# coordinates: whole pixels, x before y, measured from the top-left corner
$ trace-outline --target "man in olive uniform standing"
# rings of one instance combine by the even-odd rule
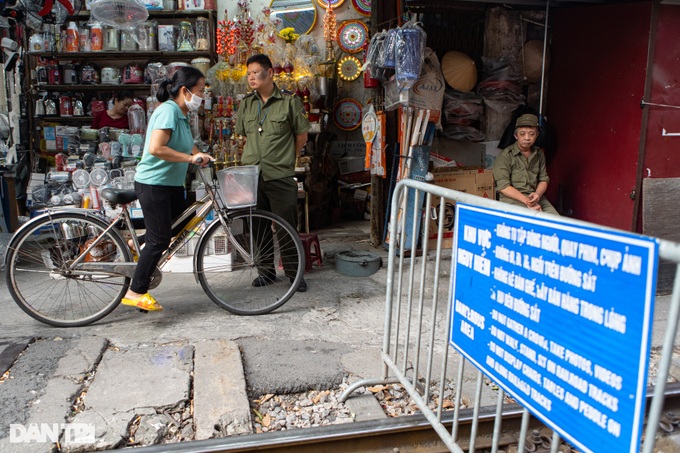
[[[497,189],[500,193],[499,199],[504,202],[527,207],[531,209],[560,215],[544,195],[548,187],[549,179],[546,169],[546,160],[543,151],[538,147],[534,145],[539,133],[538,116],[530,114],[526,114],[519,117],[516,121],[515,134],[516,142],[502,151],[496,158],[493,165],[493,173]]]
[[[274,84],[271,60],[265,55],[259,54],[250,57],[247,61],[247,82],[253,91],[242,100],[239,106],[235,128],[235,133],[247,137],[241,161],[245,165],[259,165],[260,171],[257,208],[272,212],[281,217],[297,230],[297,184],[294,179],[296,159],[307,141],[307,132],[310,126],[302,101],[292,93],[281,90]],[[275,277],[274,270],[259,269],[260,274],[253,282],[253,286],[260,287],[271,283]],[[308,288],[303,279],[297,290],[303,292]],[[286,275],[292,280],[295,274],[286,270]]]

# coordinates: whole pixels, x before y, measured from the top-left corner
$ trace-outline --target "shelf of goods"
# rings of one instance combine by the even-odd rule
[[[46,123],[50,122],[55,123],[91,123],[94,117],[90,116],[73,116],[69,117],[57,116],[41,116],[37,118],[41,121]]]
[[[131,50],[129,51],[112,51],[90,52],[29,52],[28,55],[33,57],[53,59],[54,60],[89,60],[116,59],[122,57],[126,57],[134,59],[151,58],[163,60],[184,60],[190,58],[202,57],[211,58],[212,56],[211,51],[188,51],[184,52],[176,51],[172,52],[168,51],[145,51]]]
[[[88,107],[93,100],[106,101],[116,92],[123,90],[132,91],[137,98],[146,99],[152,86],[145,70],[149,63],[157,64],[156,68],[173,63],[193,64],[204,72],[217,61],[215,46],[216,12],[209,10],[185,10],[167,11],[149,10],[149,20],[138,27],[140,31],[136,42],[126,41],[134,47],[125,49],[125,33],[98,27],[98,52],[89,50],[95,43],[92,23],[89,10],[67,17],[63,29],[56,26],[45,25],[29,41],[26,63],[31,75],[31,89],[28,94],[28,101],[30,130],[35,131],[30,144],[33,150],[40,150],[45,143],[41,127],[45,122],[87,126],[92,120]],[[39,104],[47,99],[56,100],[63,95],[72,96],[73,102],[83,102],[82,115],[71,116],[71,112],[61,116],[58,101],[56,115],[52,111],[42,116],[38,110]],[[56,49],[55,34],[62,34],[61,45]],[[77,43],[69,39],[69,30],[75,30]],[[191,45],[185,50],[186,36],[190,36]],[[200,21],[202,34],[197,34]],[[188,31],[188,35],[182,35],[183,28]],[[162,32],[164,26],[172,32]],[[89,71],[85,80],[85,66]],[[106,78],[103,69],[109,70]],[[144,29],[152,31],[144,35]],[[88,42],[83,49],[83,40]],[[51,75],[50,69],[57,73]],[[142,49],[142,40],[146,45]]]
[[[60,92],[85,91],[111,91],[126,90],[130,91],[149,90],[151,86],[150,84],[61,84],[59,85],[37,85],[36,88],[41,91],[56,91]]]

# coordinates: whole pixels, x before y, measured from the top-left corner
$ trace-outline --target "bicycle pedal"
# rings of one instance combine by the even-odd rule
[[[150,312],[148,310],[140,309],[139,310],[140,312],[146,314]]]

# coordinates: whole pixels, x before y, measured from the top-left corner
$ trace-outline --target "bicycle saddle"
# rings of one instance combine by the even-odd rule
[[[127,189],[106,188],[101,191],[101,196],[108,201],[115,204],[128,204],[137,199],[136,191]]]

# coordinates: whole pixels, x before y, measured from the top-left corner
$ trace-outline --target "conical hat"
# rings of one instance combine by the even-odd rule
[[[477,69],[475,63],[470,57],[463,53],[458,51],[449,51],[443,56],[441,67],[445,79],[450,86],[458,91],[467,92],[473,89],[477,82]]]
[[[541,78],[542,66],[543,44],[543,40],[532,40],[525,43],[524,48],[524,65],[523,63],[524,75],[529,82],[538,82]],[[546,74],[550,63],[550,54],[548,50],[546,53]]]

